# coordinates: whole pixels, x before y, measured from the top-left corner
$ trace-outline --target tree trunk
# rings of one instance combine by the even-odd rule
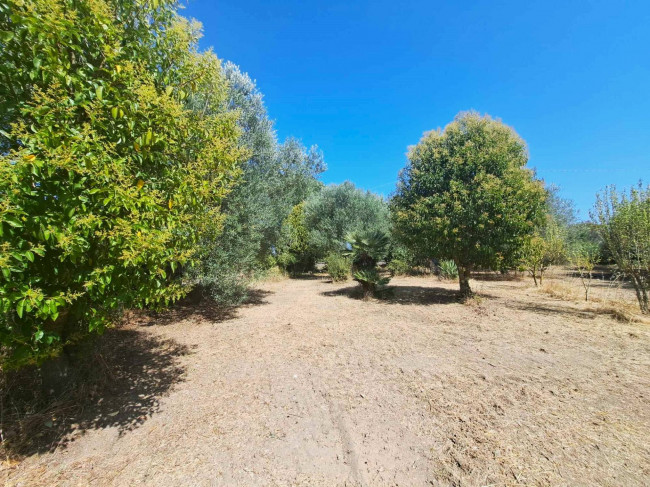
[[[632,280],[636,293],[638,301],[642,314],[649,314],[650,312],[648,296],[644,280],[642,277],[632,273]]]
[[[364,300],[368,300],[372,297],[374,296],[375,292],[375,288],[374,284],[370,283],[363,282],[362,285],[363,294],[363,298]]]
[[[472,297],[473,293],[470,287],[469,281],[471,273],[469,266],[459,265],[457,262],[458,273],[460,288],[460,295],[463,300]]]

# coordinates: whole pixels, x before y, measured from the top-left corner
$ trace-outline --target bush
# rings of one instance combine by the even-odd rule
[[[0,2],[1,51],[0,76],[0,340],[0,361],[4,367],[37,363],[93,332],[101,332],[124,307],[162,306],[184,295],[188,289],[178,270],[195,262],[197,245],[203,235],[216,234],[222,219],[219,205],[239,173],[238,166],[245,155],[238,142],[237,112],[228,111],[225,102],[226,83],[215,55],[197,53],[199,25],[178,17],[171,2],[32,0],[28,2]],[[191,109],[193,103],[202,106],[201,112]]]
[[[328,273],[334,282],[346,281],[349,277],[351,264],[349,259],[337,253],[330,253],[325,259]]]
[[[309,231],[305,223],[305,217],[304,202],[293,207],[290,213],[283,223],[280,241],[277,250],[277,255],[276,259],[279,266],[285,270],[288,274],[297,274],[312,271],[315,264],[315,257],[309,245]]]
[[[440,262],[439,266],[440,270],[440,276],[442,279],[446,279],[450,280],[458,278],[458,270],[457,266],[454,261],[450,260],[445,260]]]
[[[575,267],[578,273],[585,291],[585,300],[589,300],[589,292],[591,287],[593,275],[593,271],[600,257],[599,248],[596,244],[580,244],[574,246],[569,253],[569,261],[571,265]]]
[[[600,234],[619,269],[633,284],[642,314],[650,314],[650,303],[648,295],[650,288],[650,186],[644,188],[640,182],[638,187],[632,188],[628,193],[618,193],[613,185],[597,197],[597,202],[591,217],[598,223],[597,230]]]
[[[406,275],[410,273],[412,269],[408,262],[399,259],[395,259],[388,262],[387,268],[391,273],[393,275]]]

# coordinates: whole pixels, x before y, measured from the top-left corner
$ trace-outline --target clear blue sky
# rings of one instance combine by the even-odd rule
[[[328,167],[324,182],[353,181],[358,186],[388,195],[393,190],[399,169],[405,165],[407,146],[417,143],[424,131],[446,125],[458,111],[472,109],[498,117],[516,129],[529,145],[530,163],[547,182],[559,184],[565,197],[573,199],[585,219],[597,193],[606,184],[629,186],[640,180],[650,181],[650,1],[493,1],[294,1],[236,1],[190,0],[182,14],[204,22],[203,48],[212,46],[219,57],[237,63],[257,81],[281,139],[292,134],[308,145],[316,144],[323,150]]]

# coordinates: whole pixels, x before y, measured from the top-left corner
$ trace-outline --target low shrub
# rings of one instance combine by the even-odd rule
[[[346,281],[349,277],[350,273],[351,264],[349,259],[337,253],[330,253],[325,259],[328,274],[334,282]]]
[[[449,279],[449,280],[458,278],[458,270],[457,266],[454,261],[450,260],[445,260],[440,262],[439,266],[440,270],[440,277],[443,279]]]
[[[393,275],[405,275],[411,273],[413,270],[409,263],[403,260],[395,259],[388,263],[387,268],[391,273]]]

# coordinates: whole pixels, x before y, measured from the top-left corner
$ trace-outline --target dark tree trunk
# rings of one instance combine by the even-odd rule
[[[635,289],[637,297],[642,314],[650,314],[650,310],[648,296],[646,288],[646,282],[643,277],[642,277],[633,273],[632,277],[633,285]]]
[[[460,288],[460,294],[462,299],[466,299],[472,297],[473,295],[469,282],[471,274],[469,266],[460,265],[457,263],[458,272]]]

